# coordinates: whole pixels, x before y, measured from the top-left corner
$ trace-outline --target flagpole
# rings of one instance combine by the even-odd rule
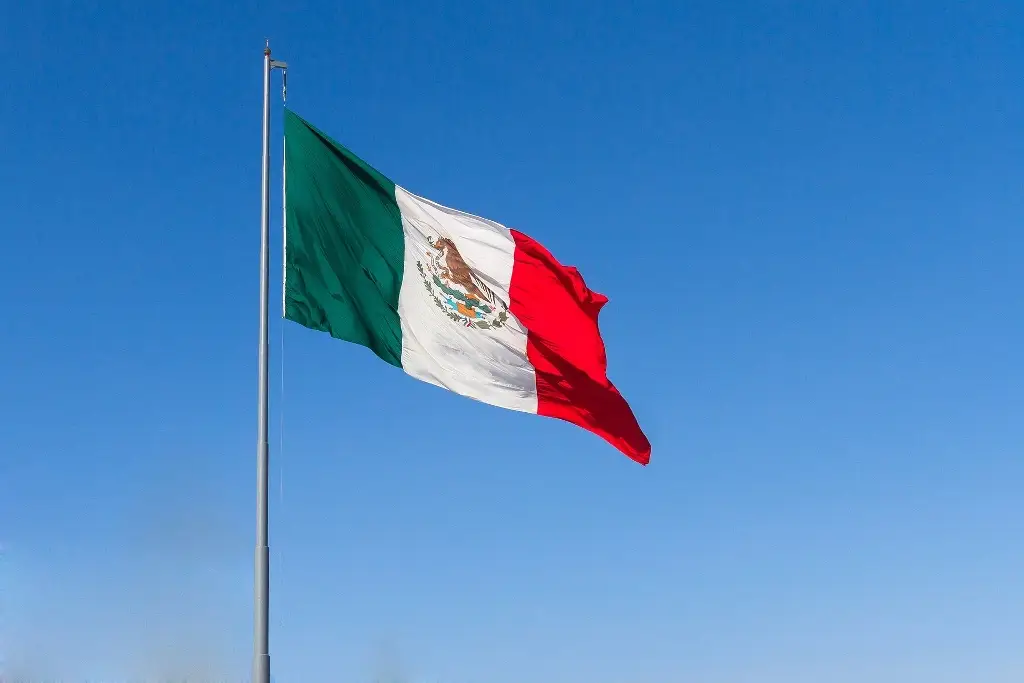
[[[269,391],[269,256],[270,132],[270,76],[273,69],[287,70],[287,63],[271,59],[271,52],[268,39],[264,51],[263,78],[262,181],[260,272],[260,315],[259,338],[257,480],[257,532],[254,579],[254,649],[252,683],[270,683],[269,632],[269,452],[268,425]]]
[[[268,418],[269,396],[269,270],[270,114],[270,92],[271,54],[268,40],[264,51],[263,80],[262,177],[260,271],[260,314],[259,337],[257,481],[257,535],[255,556],[254,597],[254,650],[252,683],[270,683],[269,638],[269,517],[268,512],[269,474]]]

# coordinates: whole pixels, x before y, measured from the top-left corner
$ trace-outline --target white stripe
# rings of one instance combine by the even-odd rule
[[[493,324],[495,314],[507,309],[514,258],[515,243],[508,229],[491,221],[442,206],[397,187],[394,193],[401,212],[405,239],[405,268],[399,303],[403,339],[402,366],[409,375],[486,403],[523,412],[537,412],[536,372],[527,357],[527,331],[509,312],[503,325],[486,329],[466,326],[462,319],[470,319],[447,304],[458,300],[445,294],[435,283],[430,267],[443,268],[451,262],[444,256],[449,252],[431,246],[441,238],[449,238],[471,271],[473,286],[486,297],[493,295],[492,312],[479,319]],[[462,293],[468,291],[456,282],[444,279],[445,286]],[[418,265],[423,268],[425,277],[421,275]]]
[[[287,159],[286,140],[284,140],[282,146],[282,265],[282,318],[285,318],[287,314],[287,273],[288,269],[287,264],[287,188],[286,175]]]

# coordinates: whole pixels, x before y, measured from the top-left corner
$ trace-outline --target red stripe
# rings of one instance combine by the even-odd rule
[[[545,248],[527,235],[511,230],[516,246],[510,291],[511,311],[529,331],[527,350],[529,359],[536,369],[539,414],[568,421],[597,434],[634,460],[646,465],[650,459],[651,447],[627,403],[607,377],[605,348],[598,326],[599,311],[609,299],[589,289],[577,269],[561,265]]]

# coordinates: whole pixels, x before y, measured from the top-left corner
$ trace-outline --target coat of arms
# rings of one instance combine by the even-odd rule
[[[419,260],[416,265],[426,289],[436,305],[448,318],[464,326],[482,329],[502,328],[510,317],[506,304],[477,276],[463,259],[453,241],[447,237],[427,238],[433,250],[425,255],[425,262]]]

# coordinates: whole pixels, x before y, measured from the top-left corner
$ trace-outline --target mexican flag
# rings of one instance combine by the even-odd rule
[[[598,314],[608,299],[588,288],[577,269],[562,265],[536,240],[498,223],[435,203],[400,187],[292,111],[285,110],[285,317],[306,327],[370,348],[378,357],[418,379],[491,405],[565,420],[596,433],[631,458],[647,465],[652,449],[628,405],[606,375],[605,348],[598,327]]]

